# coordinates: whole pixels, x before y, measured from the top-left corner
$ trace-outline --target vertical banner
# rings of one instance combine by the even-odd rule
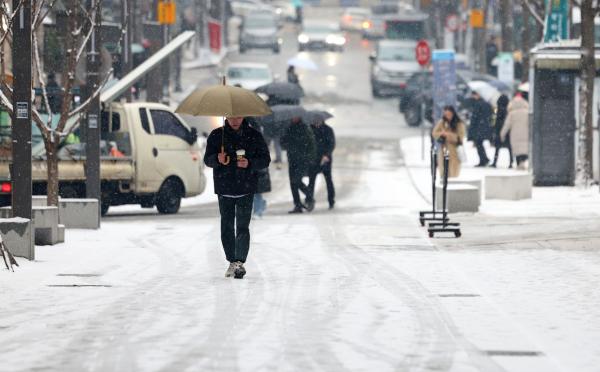
[[[433,114],[434,124],[441,119],[442,113],[442,108],[447,105],[451,105],[456,106],[456,81],[455,58],[455,53],[451,50],[434,50],[432,55],[433,75]]]
[[[545,5],[550,1],[550,12],[546,17],[544,31],[544,42],[551,42],[568,39],[568,17],[569,11],[568,0],[545,0]]]
[[[211,50],[216,53],[220,53],[221,47],[221,23],[216,21],[208,21],[208,25],[209,45]]]
[[[497,57],[498,65],[497,64],[498,78],[499,80],[505,83],[509,86],[513,86],[514,82],[514,59],[512,53],[508,52],[502,52],[504,53],[499,53]]]

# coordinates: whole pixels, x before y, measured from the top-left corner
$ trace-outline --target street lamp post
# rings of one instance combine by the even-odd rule
[[[14,81],[12,99],[13,106],[12,127],[12,156],[13,162],[11,166],[12,194],[12,206],[13,216],[31,219],[32,199],[32,172],[31,149],[32,122],[31,118],[32,76],[32,45],[31,22],[31,0],[13,0],[13,9],[19,9],[12,27],[13,35],[12,53],[13,59],[13,71]]]
[[[86,197],[96,199],[101,201],[100,178],[100,105],[99,94],[91,102],[86,114],[85,126],[86,152],[86,164],[85,168],[86,182]],[[101,23],[101,7],[97,0],[89,0],[88,5],[88,11],[93,17],[92,33],[88,43],[87,56],[87,66],[86,97],[90,97],[97,91],[99,84],[99,75],[101,60],[100,55],[101,37],[100,33]]]

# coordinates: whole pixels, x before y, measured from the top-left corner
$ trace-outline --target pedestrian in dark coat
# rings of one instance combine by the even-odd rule
[[[249,126],[247,121],[240,117],[226,119],[225,126],[213,130],[208,137],[204,161],[207,166],[213,168],[214,189],[218,197],[221,220],[221,238],[226,258],[231,263],[226,272],[226,277],[234,276],[241,279],[246,273],[244,265],[248,254],[250,239],[249,225],[251,217],[254,195],[257,191],[258,176],[256,172],[269,167],[270,159],[269,151],[260,132]]]
[[[504,147],[508,149],[510,158],[509,168],[513,168],[513,159],[512,148],[510,140],[510,137],[507,137],[505,141],[502,141],[501,135],[501,131],[504,125],[506,118],[508,114],[507,108],[509,103],[509,98],[503,93],[497,100],[496,117],[494,128],[494,139],[495,153],[493,162],[491,166],[496,168],[499,155],[500,149]]]
[[[264,198],[263,194],[271,191],[271,184],[269,170],[268,168],[263,168],[255,171],[257,176],[257,189],[254,195],[253,206],[254,215],[260,218],[263,214],[266,209],[267,203],[266,199]],[[264,126],[259,124],[259,121],[254,118],[246,118],[251,127],[261,132],[265,138],[265,142],[268,147],[268,142],[265,133],[267,128],[272,126]]]
[[[285,131],[281,139],[281,144],[287,151],[290,185],[294,203],[294,209],[289,213],[302,213],[306,206],[301,202],[299,192],[300,190],[304,193],[306,200],[313,200],[309,187],[303,183],[302,178],[309,175],[310,168],[313,166],[316,158],[316,145],[314,135],[312,131],[300,118],[294,118],[290,126]]]
[[[479,160],[478,167],[487,166],[489,161],[483,144],[485,140],[489,140],[491,127],[490,125],[492,112],[492,108],[490,104],[486,102],[481,97],[478,92],[474,91],[472,93],[472,114],[468,131],[468,136],[469,140],[473,141],[477,149]]]
[[[287,78],[288,82],[294,84],[298,84],[299,86],[299,80],[298,76],[295,71],[295,67],[293,65],[289,65],[287,71]]]
[[[313,198],[312,200],[307,201],[307,207],[310,209],[314,208],[314,193],[316,177],[319,173],[323,173],[326,182],[328,199],[329,205],[329,209],[333,209],[335,202],[335,190],[332,178],[332,163],[333,159],[332,154],[335,148],[336,143],[333,129],[321,120],[311,123],[311,128],[315,137],[317,153],[316,159],[309,177],[309,185],[310,193]]]

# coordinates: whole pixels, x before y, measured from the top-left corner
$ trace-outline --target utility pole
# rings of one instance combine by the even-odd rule
[[[121,40],[121,78],[129,73],[133,67],[131,48],[133,41],[133,27],[134,17],[133,13],[132,0],[121,0],[121,25],[122,29],[125,33]],[[131,88],[124,95],[127,102],[131,102],[132,100]]]
[[[31,115],[32,89],[32,45],[31,22],[31,0],[13,0],[13,9],[19,9],[12,27],[13,35],[12,51],[14,84],[12,98],[13,109],[12,124],[12,156],[13,162],[11,166],[12,194],[12,207],[13,217],[32,218],[32,178],[31,145],[32,123]]]
[[[85,166],[86,186],[86,197],[96,199],[101,202],[100,175],[100,105],[99,94],[92,101],[86,114],[84,129],[86,144],[86,162]],[[99,0],[88,0],[88,12],[93,18],[93,23],[89,26],[94,28],[89,40],[87,50],[87,75],[85,93],[86,99],[91,96],[97,91],[99,84],[99,75],[101,60],[100,56],[101,40],[101,9]]]

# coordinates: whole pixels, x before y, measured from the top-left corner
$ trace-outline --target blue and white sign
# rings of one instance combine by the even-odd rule
[[[454,50],[434,50],[432,55],[433,75],[433,89],[432,93],[433,103],[433,114],[434,124],[441,119],[443,106],[450,105],[457,106],[456,81],[455,56]]]

